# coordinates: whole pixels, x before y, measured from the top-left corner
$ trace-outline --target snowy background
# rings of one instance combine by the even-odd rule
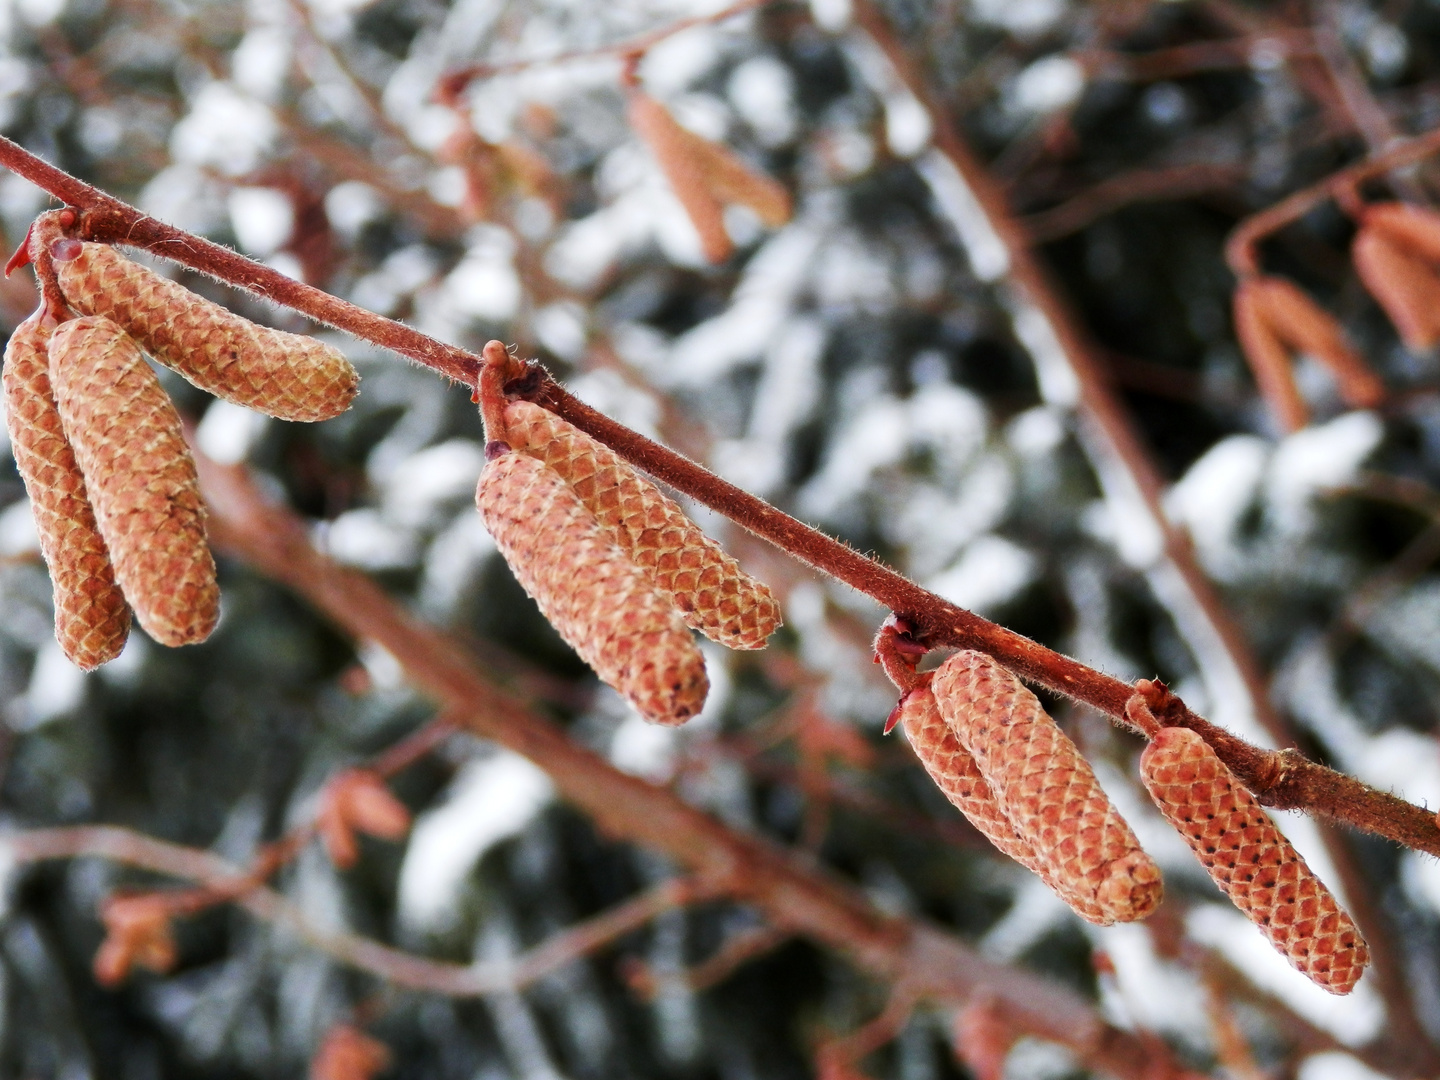
[[[1043,324],[1007,284],[1007,254],[933,141],[933,120],[839,0],[774,5],[668,37],[643,58],[639,79],[682,123],[783,182],[796,200],[793,220],[773,230],[741,206],[726,211],[736,255],[714,267],[650,153],[628,127],[614,56],[527,67],[474,81],[452,109],[434,97],[444,71],[600,47],[715,9],[702,1],[252,0],[11,0],[0,8],[0,131],[148,211],[444,340],[474,348],[496,336],[541,359],[583,399],[962,604],[1121,678],[1161,676],[1197,710],[1256,742],[1271,743],[1171,583],[1154,526],[1098,471],[1076,412],[1079,388]],[[969,140],[1036,236],[1170,487],[1164,504],[1250,641],[1276,706],[1312,755],[1414,801],[1440,806],[1440,577],[1432,573],[1440,470],[1440,366],[1401,347],[1347,266],[1345,219],[1324,207],[1275,239],[1269,259],[1337,313],[1395,395],[1383,413],[1344,413],[1325,372],[1304,360],[1298,374],[1318,420],[1281,438],[1233,343],[1221,243],[1233,223],[1359,153],[1353,119],[1316,87],[1314,54],[1290,56],[1297,29],[1261,3],[896,0],[887,8]],[[1168,878],[1165,910],[1151,925],[1086,927],[1030,875],[968,839],[899,739],[878,736],[895,694],[868,660],[868,640],[885,612],[700,512],[696,517],[783,597],[787,627],[763,654],[706,653],[713,689],[704,715],[678,732],[646,726],[570,655],[511,579],[471,506],[483,437],[467,393],[375,349],[336,337],[365,380],[354,410],[313,428],[272,421],[166,381],[216,460],[247,463],[311,523],[314,539],[510,676],[539,672],[573,737],[741,828],[806,847],[889,909],[934,918],[993,958],[1030,967],[1091,994],[1112,1023],[1162,1035],[1198,1070],[1218,1061],[1205,981],[1223,997],[1268,1075],[1363,1080],[1385,1062],[1386,1007],[1372,979],[1334,1000],[1288,968],[1217,892],[1137,788],[1137,740],[1070,706],[1056,707]],[[180,968],[101,992],[88,975],[101,898],[143,876],[81,860],[12,874],[0,937],[0,1075],[68,1077],[300,1076],[326,1029],[364,1002],[402,1077],[811,1076],[815,1041],[873,1016],[885,995],[831,955],[791,941],[699,994],[670,979],[651,1001],[626,988],[617,956],[674,974],[751,924],[747,910],[719,903],[671,914],[526,992],[469,1002],[385,989],[226,907],[182,925]],[[356,649],[286,591],[222,560],[223,620],[210,643],[174,653],[135,634],[123,657],[91,676],[72,668],[52,641],[49,590],[21,483],[6,455],[0,463],[0,811],[5,827],[112,821],[241,860],[309,812],[327,776],[405,735],[432,713],[383,651]],[[395,783],[417,820],[404,844],[366,843],[360,867],[341,874],[312,847],[276,882],[312,919],[452,960],[505,958],[671,874],[663,859],[602,839],[525,759],[459,735]],[[1318,4],[1365,95],[1401,133],[1440,121],[1440,10],[1433,3]],[[1432,858],[1356,836],[1346,845],[1397,952],[1399,993],[1440,1041],[1440,869]],[[923,1080],[964,1074],[949,1048],[949,1016],[922,1010],[866,1070]],[[0,176],[0,228],[12,248],[48,197],[10,174]],[[1028,1040],[1008,1060],[1010,1080],[1073,1076],[1073,1059]],[[1334,889],[1345,892],[1314,822],[1289,814],[1281,824]],[[304,331],[303,322],[183,273],[180,280],[254,318]],[[0,313],[11,327],[34,305],[26,275],[0,287]],[[1229,41],[1228,62],[1186,65],[1173,49]],[[837,727],[871,751],[817,758]],[[1163,170],[1208,179],[1157,190],[1133,181]]]

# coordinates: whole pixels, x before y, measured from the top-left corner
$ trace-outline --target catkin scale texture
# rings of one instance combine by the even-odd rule
[[[916,755],[937,787],[974,827],[1000,851],[1039,876],[1079,914],[1090,921],[1104,924],[1110,921],[1097,905],[1067,888],[1065,882],[1055,877],[1048,863],[1016,829],[1005,813],[971,755],[959,741],[940,712],[933,693],[928,686],[918,686],[902,699],[899,723]]]
[[[128,637],[131,613],[115,580],[114,570],[87,495],[84,479],[63,428],[50,383],[47,345],[49,334],[32,318],[15,329],[6,348],[3,378],[7,424],[16,463],[29,496],[43,555],[52,579],[56,638],[67,658],[87,671],[118,656]]]
[[[70,305],[85,315],[104,316],[121,325],[152,357],[210,394],[285,420],[318,422],[346,411],[358,391],[358,373],[340,351],[315,339],[259,326],[128,259],[106,244],[84,243],[77,258],[53,263],[61,289]]]
[[[1327,991],[1339,995],[1350,993],[1369,961],[1368,948],[1352,921],[1267,815],[1253,795],[1244,788],[1201,736],[1187,729],[1168,727],[1158,733],[1141,756],[1141,778],[1163,816],[1181,833],[1218,886],[1296,968]]]
[[[50,376],[65,434],[72,445],[121,588],[142,627],[161,644],[176,646],[204,641],[218,621],[219,599],[215,564],[205,539],[205,513],[193,460],[184,439],[179,417],[134,340],[106,318],[88,317],[61,324],[49,342]]]
[[[931,686],[941,713],[960,743],[969,751],[1013,826],[1049,864],[1054,880],[1101,914],[1097,922],[1132,921],[1150,915],[1164,896],[1159,868],[1142,850],[1136,837],[1101,789],[1088,763],[1018,678],[985,654],[965,650],[950,657],[936,672]]]
[[[701,711],[709,687],[703,657],[672,603],[609,537],[580,499],[556,472],[524,453],[507,452],[486,464],[475,496],[484,523],[516,577],[556,629],[603,680],[626,696],[649,722],[676,725]]]
[[[780,606],[767,586],[746,574],[733,559],[689,519],[682,509],[614,452],[553,413],[529,402],[512,402],[505,409],[506,439],[512,446],[545,463],[568,483],[614,543],[625,550],[658,589],[672,599],[688,625],[731,649],[759,649],[781,624]]]

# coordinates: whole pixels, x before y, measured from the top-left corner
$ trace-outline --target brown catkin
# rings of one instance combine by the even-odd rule
[[[984,653],[963,650],[949,658],[936,672],[931,686],[941,713],[961,744],[969,751],[1015,829],[1050,864],[1052,876],[1064,889],[1101,914],[1096,922],[1133,921],[1150,915],[1163,897],[1163,887],[1158,867],[1142,849],[1132,831],[1108,799],[1080,751],[1045,712],[1037,698],[1013,674]]]
[[[1369,409],[1385,399],[1385,386],[1347,341],[1337,320],[1313,301],[1306,293],[1283,277],[1261,276],[1246,282],[1257,294],[1264,319],[1281,341],[1294,352],[1308,354],[1331,370],[1341,397],[1349,406]]]
[[[1375,203],[1367,206],[1361,218],[1362,227],[1378,230],[1386,235],[1400,247],[1424,261],[1440,264],[1440,213],[1432,208],[1391,201]]]
[[[1164,816],[1180,832],[1220,888],[1296,968],[1321,987],[1339,996],[1351,992],[1369,961],[1368,949],[1354,924],[1261,807],[1198,733],[1183,728],[1167,727],[1157,734],[1141,756],[1141,779]]]
[[[47,346],[49,334],[33,316],[18,326],[6,346],[3,379],[7,425],[16,464],[29,496],[43,555],[52,579],[56,638],[64,654],[82,669],[90,670],[118,656],[127,640],[131,618],[87,495],[84,479],[64,432],[51,387]]]
[[[120,586],[142,627],[161,644],[176,646],[203,641],[215,627],[220,607],[215,564],[206,541],[203,507],[194,462],[183,436],[180,419],[136,343],[118,326],[106,318],[88,317],[61,324],[49,342],[50,376],[65,433],[72,445]]]
[[[709,684],[702,655],[669,598],[655,588],[625,552],[615,545],[569,485],[551,468],[524,453],[506,452],[486,464],[477,489],[477,504],[485,524],[517,579],[559,633],[603,680],[627,697],[649,722],[677,725],[702,710]]]
[[[682,127],[662,104],[646,94],[637,91],[630,94],[628,117],[631,126],[649,148],[700,237],[702,250],[708,262],[717,263],[724,261],[734,250],[724,222],[722,203],[713,192],[705,174],[706,162],[696,153],[694,142],[698,137]]]
[[[1237,338],[1262,396],[1276,414],[1283,428],[1290,433],[1305,427],[1309,419],[1309,411],[1295,383],[1288,349],[1266,320],[1263,308],[1263,291],[1257,277],[1240,281],[1233,298],[1233,318]]]
[[[124,328],[153,358],[215,396],[289,421],[319,421],[344,413],[358,392],[358,373],[340,351],[315,339],[259,326],[128,259],[107,244],[84,243],[77,258],[53,263],[66,300],[84,315],[105,316]]]
[[[505,409],[506,439],[512,446],[541,461],[562,476],[609,535],[675,604],[688,625],[732,649],[760,649],[782,622],[779,604],[767,586],[746,574],[731,557],[686,516],[682,509],[614,452],[558,416],[530,402],[511,402]]]
[[[1440,341],[1440,274],[1423,260],[1395,242],[1389,234],[1370,226],[1362,226],[1352,244],[1351,255],[1357,271],[1366,288],[1383,308],[1407,347],[1418,350],[1428,349]]]
[[[1053,874],[1050,865],[1014,827],[971,755],[959,741],[940,712],[934,694],[927,685],[920,685],[907,693],[901,702],[899,721],[914,752],[938,788],[975,828],[1001,852],[1039,876],[1079,914],[1090,921],[1104,924],[1110,921],[1098,906],[1071,890]]]

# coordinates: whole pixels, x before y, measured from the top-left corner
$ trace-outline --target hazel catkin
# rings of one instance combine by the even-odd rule
[[[204,641],[218,621],[219,599],[215,564],[206,541],[204,514],[193,458],[184,439],[179,416],[135,342],[120,327],[106,318],[88,317],[61,324],[49,342],[50,376],[65,434],[72,445],[120,586],[142,627],[161,644],[176,646]]]
[[[673,600],[688,625],[731,649],[759,649],[781,624],[780,606],[767,586],[751,577],[674,502],[614,452],[558,416],[528,401],[515,401],[505,407],[506,440],[517,449],[545,463],[569,484],[609,537],[647,574],[654,586]]]
[[[1080,751],[1045,712],[1038,699],[1013,674],[984,653],[961,650],[938,668],[931,685],[940,711],[961,744],[969,751],[1013,826],[1048,863],[1056,881],[1099,913],[1096,922],[1133,921],[1150,915],[1163,897],[1159,868],[1141,848],[1131,829],[1108,799]]]
[[[1068,888],[1065,881],[1054,874],[1049,863],[1011,823],[972,756],[959,741],[940,712],[934,694],[928,685],[922,684],[907,692],[899,705],[899,723],[916,755],[937,787],[977,830],[1000,851],[1037,875],[1084,919],[1101,924],[1112,921],[1094,902]]]
[[[6,346],[3,378],[7,425],[15,461],[29,496],[43,556],[52,580],[56,639],[65,655],[80,668],[88,671],[118,656],[127,640],[131,618],[86,492],[85,481],[63,429],[51,387],[47,346],[49,334],[34,316],[18,325]]]
[[[647,721],[669,725],[680,724],[702,709],[709,685],[702,655],[669,598],[656,589],[625,552],[615,545],[578,496],[558,473],[526,454],[510,451],[491,459],[482,473],[476,498],[484,523],[521,585],[561,635],[604,681],[626,696]]]
[[[1180,832],[1218,886],[1291,964],[1322,988],[1339,996],[1350,993],[1369,961],[1368,949],[1352,920],[1262,809],[1257,800],[1236,778],[1200,735],[1186,728],[1166,727],[1158,732],[1141,756],[1141,778],[1161,813]]]
[[[124,328],[153,358],[215,396],[289,421],[316,421],[331,418],[347,410],[358,391],[358,373],[340,351],[316,339],[259,326],[128,259],[107,244],[82,243],[75,257],[53,263],[62,292],[71,306],[85,315],[105,316]]]

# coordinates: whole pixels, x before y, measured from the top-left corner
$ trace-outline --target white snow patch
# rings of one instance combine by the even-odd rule
[[[677,746],[677,730],[648,722],[632,711],[615,731],[610,741],[609,758],[614,766],[624,772],[658,783],[664,783],[673,777]]]
[[[214,401],[206,411],[196,430],[196,444],[205,455],[220,464],[233,465],[244,460],[269,425],[270,417],[245,407],[224,401]]]
[[[1144,926],[1132,923],[1094,929],[1091,933],[1115,964],[1114,982],[1101,980],[1101,1004],[1109,1020],[1126,1029],[1141,1028],[1185,1037],[1188,1042],[1203,1045],[1207,1042],[1209,1026],[1206,1016],[1204,991],[1192,971],[1157,956],[1150,931]]]
[[[1165,509],[1172,521],[1187,528],[1201,554],[1210,562],[1218,562],[1231,552],[1235,532],[1245,513],[1254,504],[1271,452],[1270,444],[1260,438],[1242,435],[1229,437],[1217,443],[1191,465],[1183,477],[1171,487],[1165,498]]]
[[[1035,556],[1010,541],[998,536],[987,535],[978,538],[969,545],[956,563],[927,582],[927,588],[953,603],[972,611],[987,612],[1010,599],[1035,579],[1037,572]]]
[[[371,508],[358,508],[343,513],[323,528],[319,537],[322,549],[339,562],[369,570],[384,570],[408,568],[414,564],[418,555],[418,545],[412,532],[387,522],[378,510]]]
[[[419,816],[414,825],[399,876],[398,912],[401,925],[414,932],[441,931],[450,923],[466,880],[476,863],[491,847],[522,832],[554,798],[553,783],[543,771],[521,756],[502,750],[489,757],[469,762],[452,781],[446,803]]]
[[[1390,1080],[1388,1074],[1379,1073],[1351,1055],[1340,1051],[1327,1051],[1308,1056],[1300,1064],[1296,1072],[1296,1080]]]
[[[1382,1032],[1385,1018],[1383,1004],[1367,975],[1347,997],[1336,997],[1312,983],[1288,963],[1244,916],[1231,907],[1218,904],[1197,904],[1186,918],[1187,931],[1195,941],[1216,949],[1261,989],[1273,993],[1304,1018],[1328,1031],[1345,1045],[1361,1046]]]
[[[241,92],[232,84],[216,81],[205,85],[194,97],[189,113],[174,126],[171,137],[171,154],[176,161],[199,166],[210,166],[227,175],[238,176],[254,170],[275,140],[278,128],[269,108],[261,102]]]
[[[295,230],[295,207],[288,195],[273,187],[235,187],[228,198],[230,213],[230,228],[235,229],[235,238],[240,244],[240,249],[253,255],[265,256],[278,251]]]
[[[1020,72],[1011,89],[1011,97],[1015,108],[1029,113],[1046,114],[1069,108],[1078,101],[1084,89],[1086,79],[1083,67],[1070,56],[1052,55],[1036,60]]]
[[[735,68],[728,81],[727,92],[738,113],[755,132],[762,143],[768,146],[779,146],[794,137],[797,123],[793,98],[794,94],[793,77],[789,67],[773,56],[764,55],[749,59]]]
[[[15,725],[21,730],[31,730],[70,712],[80,705],[84,698],[85,688],[85,673],[65,656],[58,643],[52,639],[45,642],[37,654],[25,698],[22,723]]]
[[[1277,448],[1271,461],[1266,487],[1269,511],[1278,528],[1289,533],[1301,532],[1311,525],[1313,500],[1326,490],[1349,482],[1366,457],[1374,450],[1384,435],[1383,425],[1375,414],[1368,412],[1351,412],[1322,425],[1306,428],[1285,438]]]
[[[0,555],[13,558],[39,552],[39,538],[30,500],[23,497],[0,512]]]
[[[383,511],[386,518],[400,525],[415,528],[433,524],[444,504],[468,497],[473,493],[485,462],[483,449],[477,442],[463,438],[454,438],[415,453],[400,463],[389,473],[384,482]]]

